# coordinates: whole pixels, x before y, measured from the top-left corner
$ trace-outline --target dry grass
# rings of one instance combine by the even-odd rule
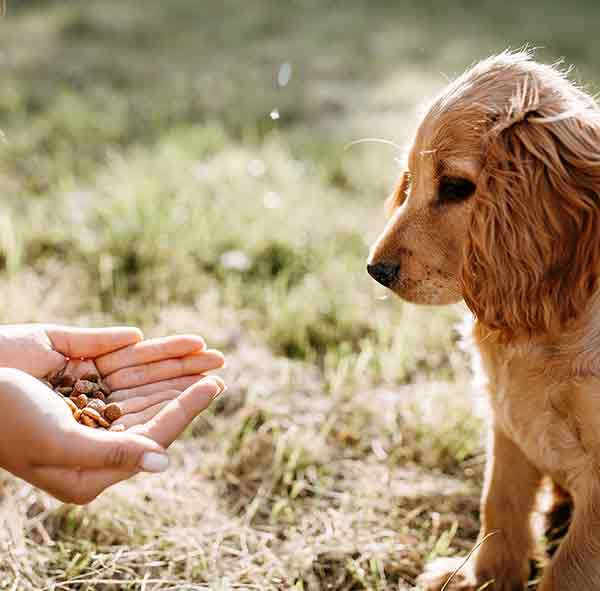
[[[0,508],[0,590],[183,590],[190,589],[409,590],[428,558],[467,553],[476,537],[483,454],[483,423],[470,392],[468,367],[453,330],[462,309],[420,309],[387,298],[363,272],[367,247],[382,226],[382,200],[397,172],[396,151],[382,145],[343,146],[361,137],[379,136],[402,144],[415,123],[417,106],[451,75],[482,55],[527,42],[545,47],[541,55],[576,62],[588,80],[597,75],[597,3],[579,0],[576,6],[543,2],[379,2],[312,0],[239,2],[77,0],[9,2],[8,16],[0,22],[0,123],[6,139],[0,146],[0,320],[13,322],[47,320],[86,324],[136,323],[149,335],[194,330],[227,353],[229,392],[173,447],[173,467],[165,476],[141,476],[113,488],[87,508],[67,507],[3,474]],[[282,63],[291,63],[293,77],[285,87],[275,83]]]
[[[2,524],[0,570],[5,588],[28,589],[363,589],[409,589],[425,558],[467,548],[477,529],[477,497],[481,466],[479,451],[479,420],[473,418],[461,382],[433,381],[398,388],[374,387],[359,378],[365,368],[336,366],[333,375],[304,362],[277,356],[237,331],[234,320],[216,311],[204,332],[228,349],[228,366],[224,373],[231,388],[210,413],[198,419],[187,437],[174,446],[172,469],[159,477],[142,476],[114,488],[87,508],[65,507],[12,478],[5,478],[0,514]],[[199,317],[187,308],[165,309],[154,330],[159,333],[183,331]],[[40,314],[61,318],[61,299],[54,302],[26,301],[22,305],[41,305]],[[31,282],[28,294],[35,299],[36,286]]]

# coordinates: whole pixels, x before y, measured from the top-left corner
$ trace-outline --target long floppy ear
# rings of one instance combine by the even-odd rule
[[[467,305],[484,325],[510,335],[521,331],[557,334],[564,323],[581,312],[596,287],[600,268],[600,131],[598,112],[590,108],[583,113],[560,116],[548,116],[538,110],[499,124],[487,140],[483,172],[478,182],[461,273],[463,293]]]
[[[390,218],[395,209],[396,209],[402,205],[406,199],[410,186],[410,173],[407,171],[403,171],[400,176],[397,182],[394,190],[386,200],[384,205],[385,213]]]

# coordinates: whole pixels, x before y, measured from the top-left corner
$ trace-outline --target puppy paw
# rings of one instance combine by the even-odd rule
[[[427,564],[425,571],[421,574],[417,580],[417,588],[423,591],[458,591],[477,591],[480,586],[475,583],[472,571],[468,564],[459,569],[464,560],[461,556],[456,558],[439,558]],[[459,570],[452,576],[457,569]]]
[[[518,576],[516,572],[505,569],[504,574],[497,577],[491,575],[484,575],[480,572],[475,576],[472,564],[473,557],[465,565],[463,557],[443,558],[437,559],[427,565],[425,570],[417,580],[417,588],[421,591],[481,591],[485,590],[492,591],[526,591],[526,583],[517,582]]]

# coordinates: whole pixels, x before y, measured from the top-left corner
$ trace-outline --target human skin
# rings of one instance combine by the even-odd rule
[[[194,335],[181,335],[143,341],[141,332],[134,328],[83,329],[50,325],[7,325],[0,328],[0,466],[67,503],[87,504],[108,487],[141,471],[158,472],[168,468],[167,448],[185,429],[225,388],[223,381],[205,373],[223,366],[224,358],[218,351],[208,350],[202,338]],[[75,422],[67,405],[39,379],[68,365],[68,372],[76,374],[96,368],[113,392],[109,401],[118,401],[125,415],[118,420],[127,430],[121,433],[91,429]]]

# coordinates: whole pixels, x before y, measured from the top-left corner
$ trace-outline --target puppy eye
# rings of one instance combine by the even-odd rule
[[[447,177],[442,177],[439,182],[438,195],[438,201],[441,203],[457,203],[465,200],[472,196],[475,191],[475,184],[466,179]]]

